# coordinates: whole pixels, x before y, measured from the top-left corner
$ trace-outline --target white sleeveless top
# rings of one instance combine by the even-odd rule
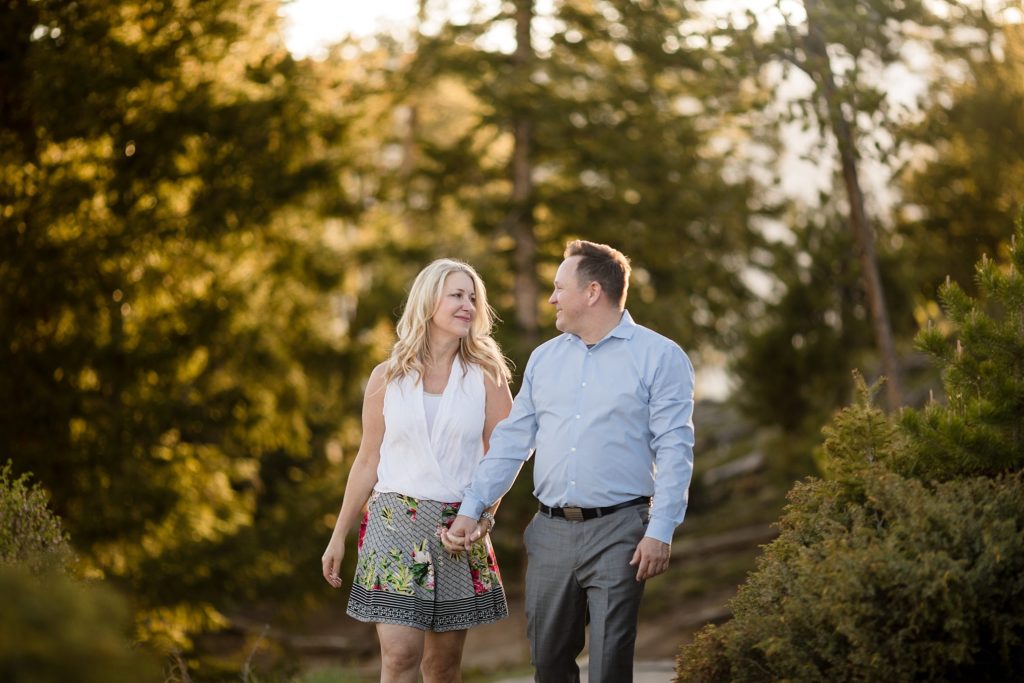
[[[477,364],[470,364],[464,374],[462,361],[456,356],[435,417],[432,430],[428,430],[422,384],[415,375],[392,380],[385,389],[384,408],[385,432],[381,446],[375,491],[396,493],[443,502],[460,502],[478,463],[483,456],[483,433],[486,399],[483,371]]]
[[[442,394],[431,394],[424,392],[424,403],[425,415],[428,429],[428,433],[432,433],[434,424],[443,396]]]

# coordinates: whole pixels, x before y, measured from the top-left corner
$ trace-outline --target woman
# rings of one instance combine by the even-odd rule
[[[398,339],[388,360],[373,369],[364,394],[361,444],[347,481],[342,507],[322,561],[324,578],[337,589],[346,537],[362,514],[357,565],[347,612],[360,621],[376,622],[382,657],[381,681],[417,681],[420,669],[425,682],[461,680],[461,659],[467,627],[492,622],[507,616],[505,596],[487,532],[493,527],[493,507],[478,523],[482,540],[465,553],[449,553],[440,542],[441,531],[450,526],[476,465],[485,453],[492,428],[510,412],[509,367],[491,333],[494,317],[481,278],[469,264],[443,258],[430,264],[416,277],[397,327]]]

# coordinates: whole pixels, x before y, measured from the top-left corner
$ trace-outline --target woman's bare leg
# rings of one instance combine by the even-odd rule
[[[461,683],[461,660],[467,632],[466,630],[442,632],[426,632],[425,644],[421,667],[424,683]]]
[[[393,624],[377,624],[377,632],[381,650],[381,683],[417,683],[421,661],[424,654],[425,631],[410,627]]]

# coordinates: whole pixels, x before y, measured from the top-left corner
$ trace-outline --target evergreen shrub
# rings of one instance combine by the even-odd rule
[[[1024,227],[1020,227],[1012,243],[1009,264],[983,258],[977,267],[977,285],[984,299],[969,297],[956,283],[946,282],[938,292],[949,323],[929,326],[918,335],[918,345],[938,361],[947,403],[933,402],[920,411],[904,411],[902,422],[911,438],[912,458],[907,461],[906,473],[925,479],[946,479],[971,475],[995,475],[1024,468]],[[954,334],[945,333],[946,326],[952,326]]]
[[[754,572],[732,603],[734,619],[719,627],[708,627],[679,658],[679,681],[852,681],[863,680],[972,681],[1024,680],[1024,610],[1024,544],[1021,539],[1024,516],[1024,483],[1020,475],[948,481],[934,487],[881,470],[864,479],[863,500],[850,501],[842,484],[823,480],[799,484],[792,492],[779,539],[768,547]]]
[[[918,411],[907,409],[898,417],[887,416],[872,405],[873,392],[858,377],[859,401],[834,416],[818,456],[827,478],[796,484],[780,523],[780,536],[766,548],[757,566],[732,602],[733,619],[724,625],[707,627],[679,654],[677,681],[1024,681],[1024,402],[1024,225],[1019,225],[1008,263],[982,262],[978,267],[979,300],[949,283],[940,291],[947,320],[920,333],[917,343],[938,360],[946,399]]]

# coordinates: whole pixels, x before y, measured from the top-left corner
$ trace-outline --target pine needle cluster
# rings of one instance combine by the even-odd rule
[[[1024,226],[1022,222],[1011,242],[1009,257],[1004,264],[984,257],[977,265],[976,277],[980,298],[969,297],[957,283],[946,281],[939,292],[944,311],[956,334],[943,333],[943,326],[931,325],[918,334],[917,345],[937,360],[941,369],[946,402],[933,401],[921,411],[905,411],[902,422],[914,444],[914,475],[926,478],[946,479],[974,475],[991,475],[1020,470],[1024,464]]]

